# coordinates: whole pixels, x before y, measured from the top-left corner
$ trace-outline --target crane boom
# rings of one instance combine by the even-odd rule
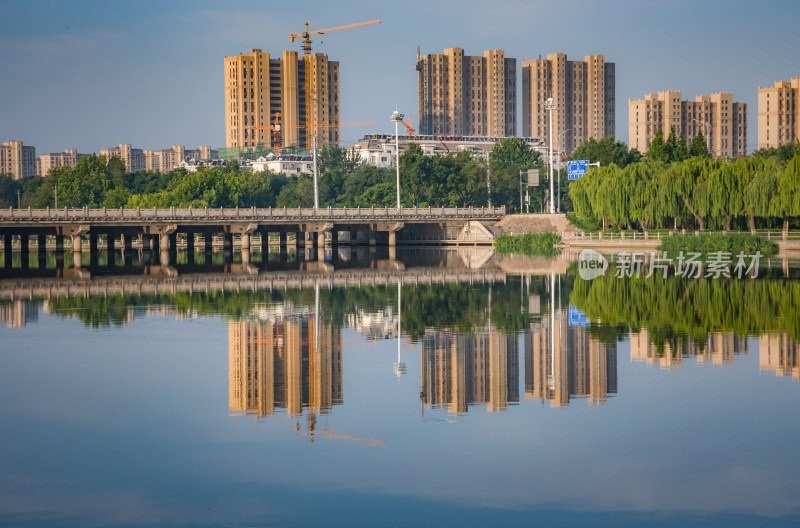
[[[357,23],[331,28],[321,30],[309,31],[309,21],[306,21],[304,33],[298,34],[290,34],[290,39],[292,43],[298,38],[302,38],[303,42],[302,46],[304,55],[304,84],[306,101],[305,110],[305,120],[306,126],[300,128],[306,128],[306,148],[310,148],[311,144],[311,137],[315,135],[317,125],[312,125],[311,106],[310,101],[313,99],[310,94],[311,80],[311,69],[310,65],[311,55],[311,35],[322,35],[327,33],[351,29],[378,24],[380,24],[381,20],[373,20],[371,21]]]

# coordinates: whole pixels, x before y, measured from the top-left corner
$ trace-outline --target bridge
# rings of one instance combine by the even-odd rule
[[[487,227],[505,216],[505,207],[423,208],[176,208],[164,209],[121,208],[117,209],[50,209],[0,209],[0,231],[8,263],[14,237],[20,236],[20,250],[25,254],[29,249],[30,236],[37,237],[37,249],[41,252],[47,247],[49,238],[53,238],[56,252],[64,252],[64,237],[70,237],[73,251],[80,252],[87,237],[90,251],[97,251],[98,235],[104,235],[107,249],[113,250],[118,242],[123,249],[132,249],[134,238],[143,249],[171,250],[177,248],[177,234],[184,234],[187,250],[193,251],[197,235],[202,236],[206,251],[211,251],[214,235],[222,236],[224,250],[232,250],[235,238],[243,249],[250,249],[253,234],[260,233],[262,245],[267,247],[271,234],[276,234],[282,249],[286,247],[291,233],[298,248],[310,245],[316,248],[320,242],[334,246],[340,243],[396,246],[398,242],[405,243],[428,241],[459,244],[491,243],[494,237]]]

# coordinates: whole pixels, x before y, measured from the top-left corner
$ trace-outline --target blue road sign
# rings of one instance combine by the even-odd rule
[[[573,305],[569,305],[568,322],[570,326],[578,326],[587,327],[591,325],[587,316]]]
[[[573,160],[568,162],[568,180],[575,180],[583,176],[586,172],[589,164],[589,160]]]

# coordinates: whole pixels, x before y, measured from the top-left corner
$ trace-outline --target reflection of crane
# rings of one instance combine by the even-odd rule
[[[304,65],[304,79],[306,103],[306,107],[305,124],[311,124],[310,85],[311,70],[310,65],[311,43],[311,35],[321,35],[332,32],[357,28],[381,23],[379,19],[371,21],[358,23],[326,29],[313,31],[309,31],[309,22],[306,21],[305,31],[300,34],[290,34],[290,42],[294,42],[296,38],[303,38]],[[306,141],[306,148],[310,148],[310,138],[307,132]],[[314,124],[310,128],[311,135],[315,135]]]

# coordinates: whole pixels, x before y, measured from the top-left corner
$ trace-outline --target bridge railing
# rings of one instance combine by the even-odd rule
[[[150,209],[136,208],[126,208],[112,209],[108,208],[18,209],[0,209],[0,221],[16,220],[21,221],[103,221],[201,220],[217,221],[238,219],[247,220],[291,220],[306,219],[335,220],[454,218],[492,218],[505,215],[505,206],[497,207],[439,208],[426,207],[422,208],[393,208],[389,207],[353,208],[254,208],[154,208]]]

